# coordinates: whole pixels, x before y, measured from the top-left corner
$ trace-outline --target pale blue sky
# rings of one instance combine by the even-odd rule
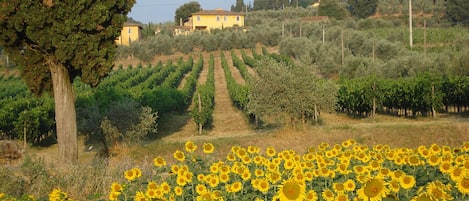
[[[134,6],[128,16],[134,19],[143,23],[147,23],[149,22],[156,23],[165,22],[169,21],[174,22],[174,18],[175,12],[177,8],[184,4],[193,1],[198,1],[201,5],[202,9],[208,10],[212,10],[218,8],[222,8],[226,10],[230,10],[231,6],[235,4],[237,0],[138,0]],[[252,0],[244,0],[246,4]]]

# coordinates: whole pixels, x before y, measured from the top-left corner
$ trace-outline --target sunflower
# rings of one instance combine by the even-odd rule
[[[277,171],[272,171],[274,172],[270,172],[266,174],[266,178],[268,179],[270,183],[275,184],[279,182],[282,178],[281,174]]]
[[[396,193],[400,191],[401,186],[399,180],[400,179],[392,179],[389,184],[390,191]]]
[[[161,167],[166,165],[166,162],[164,158],[160,156],[153,159],[153,161],[155,166],[157,167]]]
[[[184,175],[178,175],[176,179],[176,181],[177,185],[181,186],[185,186],[187,183],[186,179],[185,179]]]
[[[255,156],[253,160],[256,165],[262,165],[264,162],[265,161],[263,157],[258,155],[256,156]]]
[[[220,173],[219,177],[220,181],[220,182],[225,183],[229,182],[230,178],[229,174],[227,173]]]
[[[329,201],[334,201],[335,197],[335,194],[329,189],[325,189],[321,194],[324,199],[324,200]]]
[[[271,157],[275,156],[276,152],[275,148],[274,148],[271,146],[267,148],[265,152],[267,156]]]
[[[109,193],[109,199],[110,201],[114,201],[118,200],[118,199],[121,194],[121,192],[114,191],[111,191],[110,195]]]
[[[333,189],[334,191],[340,193],[338,192],[343,192],[345,191],[345,187],[343,183],[333,183]]]
[[[356,186],[355,182],[351,179],[349,179],[344,182],[344,187],[345,191],[352,192],[355,190]]]
[[[436,166],[440,164],[441,160],[439,156],[435,155],[432,155],[427,158],[427,163],[432,166]]]
[[[412,155],[414,156],[409,156],[406,160],[408,165],[412,166],[416,166],[423,165],[422,163],[424,162],[420,160],[418,156]]]
[[[453,181],[458,181],[456,180],[460,179],[463,174],[463,170],[464,171],[462,167],[453,167],[450,173],[450,176]]]
[[[238,182],[233,182],[235,183],[231,184],[231,190],[235,193],[241,191],[243,186],[241,182],[237,181]]]
[[[157,198],[161,196],[156,195],[159,193],[155,192],[158,190],[156,189],[147,189],[147,192],[146,190],[145,195],[149,198]],[[160,193],[161,195],[161,190],[158,189],[160,191],[159,195]]]
[[[277,195],[279,196],[280,200],[281,201],[300,201],[304,200],[305,194],[305,187],[302,182],[294,180],[295,179],[288,179],[283,182],[279,185]]]
[[[385,198],[388,193],[389,190],[386,188],[386,184],[382,178],[371,178],[373,179],[369,179],[357,192],[359,200],[360,199],[372,201],[375,201],[382,200],[382,198]]]
[[[438,154],[442,151],[441,150],[440,146],[436,144],[432,144],[430,147],[430,150],[433,152],[431,153]]]
[[[167,182],[163,182],[160,186],[163,193],[166,194],[170,192],[171,191],[171,187]]]
[[[255,154],[259,153],[259,147],[255,146],[248,146],[247,151],[249,151],[247,152],[251,154]]]
[[[344,141],[340,144],[345,148],[346,148],[350,146],[351,144],[349,140],[345,140],[347,141]]]
[[[258,168],[254,170],[254,173],[256,177],[263,177],[264,175],[264,171],[262,169],[258,169]]]
[[[192,141],[187,141],[185,144],[185,150],[190,153],[194,152],[197,148],[197,144],[196,146]]]
[[[210,168],[209,167],[211,173],[218,173],[219,172],[219,168],[218,164],[215,163],[211,165]]]
[[[236,158],[234,154],[230,153],[226,155],[228,156],[226,157],[228,161],[231,161],[232,162],[236,160]]]
[[[134,171],[135,177],[138,178],[142,176],[142,171],[138,168],[133,168],[132,171]]]
[[[399,178],[399,182],[402,188],[407,190],[413,188],[415,186],[416,182],[416,181],[414,177],[415,176],[409,175],[405,175]]]
[[[433,201],[433,199],[428,194],[424,193],[421,193],[417,195],[412,198],[411,201]]]
[[[245,164],[250,164],[252,162],[252,158],[251,160],[250,156],[246,155],[247,156],[242,157],[242,162]]]
[[[115,182],[113,183],[112,183],[111,187],[111,191],[118,192],[122,192],[123,188],[122,185],[116,182]]]
[[[462,194],[469,195],[469,177],[464,177],[460,178],[460,179],[456,181],[456,186],[460,193],[461,192]]]
[[[316,201],[318,200],[318,196],[316,192],[314,190],[310,190],[306,193],[305,200],[308,201]]]
[[[156,182],[152,181],[150,181],[149,183],[148,181],[147,188],[147,189],[151,189],[155,190],[159,188],[159,186]]]
[[[148,201],[148,200],[143,192],[139,191],[138,191],[134,197],[134,201]]]
[[[207,188],[206,186],[202,184],[198,184],[195,189],[196,189],[196,193],[199,195],[205,194],[207,192]]]
[[[207,154],[210,154],[214,152],[214,148],[215,149],[213,144],[211,143],[204,143],[203,146],[203,152]]]
[[[179,150],[175,151],[177,152],[174,152],[173,156],[176,160],[181,161],[181,162],[185,160],[185,157],[184,152],[183,152]]]
[[[335,197],[335,201],[349,201],[349,199],[348,194],[340,193]]]
[[[367,167],[372,170],[378,170],[382,168],[381,163],[380,161],[374,160],[370,162]]]
[[[246,169],[242,172],[241,177],[241,178],[245,181],[249,180],[251,177],[251,171],[250,173],[249,169]]]
[[[462,146],[461,147],[465,152],[469,151],[469,142],[464,142]]]
[[[294,168],[296,164],[293,160],[290,159],[286,159],[288,160],[285,160],[284,165],[284,169],[289,170],[290,170]]]
[[[269,182],[265,179],[259,179],[259,181],[257,185],[257,189],[263,193],[266,194],[268,191],[270,187],[270,186]]]
[[[135,171],[132,169],[125,171],[124,174],[125,178],[129,181],[133,181],[136,177]]]
[[[183,193],[183,188],[179,186],[177,186],[174,188],[174,192],[177,196],[181,196]]]
[[[434,199],[437,200],[445,200],[443,201],[449,200],[453,200],[453,198],[451,195],[451,189],[450,185],[445,185],[439,181],[435,181],[428,184],[426,188],[428,188],[427,189],[426,193]],[[448,193],[449,191],[449,195]]]
[[[446,161],[445,161],[441,163],[440,162],[439,169],[442,173],[449,174],[451,173],[452,166],[450,162]]]

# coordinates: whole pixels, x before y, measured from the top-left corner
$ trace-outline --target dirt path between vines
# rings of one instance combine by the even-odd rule
[[[190,116],[191,105],[188,111],[182,114],[169,114],[168,122],[161,122],[161,129],[163,133],[162,141],[175,141],[198,140],[208,140],[226,137],[236,137],[253,135],[257,134],[249,126],[247,119],[241,111],[233,106],[230,98],[224,73],[221,63],[220,52],[213,52],[215,66],[214,70],[215,82],[215,103],[213,115],[213,122],[211,128],[204,128],[202,135],[198,135],[197,126]],[[236,68],[232,64],[231,53],[228,51],[224,53],[230,67],[231,72],[236,81],[240,84],[244,84],[245,82]],[[203,53],[204,61],[204,67],[198,80],[199,84],[204,84],[207,78],[209,62],[211,53]]]

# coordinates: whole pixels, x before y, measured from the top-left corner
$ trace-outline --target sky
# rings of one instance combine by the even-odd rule
[[[202,9],[207,10],[213,10],[219,8],[230,10],[232,5],[236,4],[236,0],[137,0],[131,11],[127,16],[145,24],[150,22],[155,23],[160,23],[169,21],[174,22],[174,18],[175,12],[177,8],[184,4],[192,1],[196,1],[200,3]],[[246,4],[251,1],[245,0]]]

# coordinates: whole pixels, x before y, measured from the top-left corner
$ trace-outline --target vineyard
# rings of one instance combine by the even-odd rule
[[[163,117],[168,113],[190,111],[190,116],[198,128],[192,132],[201,134],[204,128],[208,129],[213,128],[214,119],[213,115],[216,101],[215,80],[215,66],[221,66],[224,75],[223,79],[232,104],[244,114],[245,122],[256,119],[262,121],[262,115],[253,110],[250,101],[254,96],[251,92],[254,88],[250,85],[255,77],[256,66],[266,60],[293,68],[295,62],[289,58],[275,53],[269,53],[265,48],[259,53],[256,49],[226,52],[220,52],[216,59],[213,52],[208,59],[201,55],[187,57],[186,59],[180,58],[144,67],[140,64],[134,67],[130,65],[125,69],[121,66],[114,71],[94,89],[76,80],[75,85],[77,96],[78,123],[80,132],[85,135],[103,133],[102,121],[108,118],[121,134],[134,128],[142,118],[139,113],[145,107],[151,109],[151,113]],[[353,79],[342,79],[330,85],[337,85],[338,89],[334,104],[337,111],[360,117],[367,117],[377,113],[389,115],[411,117],[432,115],[451,112],[459,113],[467,111],[469,104],[469,77],[447,76],[443,77],[432,74],[423,74],[415,77],[396,79],[387,79],[375,77],[368,77]],[[4,76],[1,80],[0,118],[2,139],[25,139],[34,144],[53,142],[55,130],[53,100],[49,96],[37,97],[32,96],[21,79],[11,76]],[[307,100],[302,100],[302,106],[307,107],[298,112],[292,110],[290,117],[299,119],[316,118],[321,109],[316,107],[318,103],[305,106]],[[199,82],[199,75],[205,67],[209,70],[204,83]],[[296,107],[293,100],[300,97],[288,97],[290,107]],[[312,92],[312,98],[323,95]],[[308,85],[308,81],[304,81],[296,85]],[[144,136],[156,133],[147,131]],[[283,105],[284,110],[288,110],[288,106]]]

